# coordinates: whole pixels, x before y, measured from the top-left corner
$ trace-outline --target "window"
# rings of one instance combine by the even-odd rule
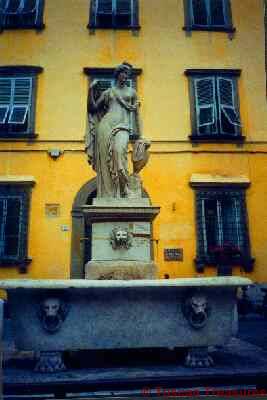
[[[197,254],[196,263],[199,272],[203,272],[204,265],[215,265],[215,252],[224,248],[235,250],[231,257],[231,261],[232,265],[243,265],[245,270],[250,271],[253,263],[250,252],[245,193],[245,185],[231,185],[223,187],[202,187],[197,184],[196,191],[197,242]]]
[[[240,74],[240,70],[187,70],[186,74],[189,78],[189,85],[191,104],[191,111],[192,133],[190,137],[193,140],[235,140],[239,141],[243,139],[241,135],[241,122],[239,112],[239,101],[237,83],[237,79]]]
[[[232,25],[231,7],[230,0],[184,0],[185,10],[185,30],[208,30],[234,32],[235,30]]]
[[[114,69],[112,68],[84,68],[84,73],[88,75],[91,82],[96,79],[99,83],[99,95],[105,90],[109,88],[113,85],[115,81],[114,78]],[[142,70],[133,68],[132,70],[132,74],[131,78],[127,82],[128,86],[133,87],[136,91],[137,89],[137,76],[141,74]],[[134,135],[131,135],[129,138],[134,139]]]
[[[23,268],[31,261],[27,256],[28,221],[30,197],[30,186],[28,182],[27,184],[0,184],[0,265],[18,265]]]
[[[36,82],[37,78],[36,74],[43,70],[39,67],[0,67],[0,137],[16,138],[19,137],[35,137],[34,129],[36,90]]]
[[[138,20],[138,0],[91,0],[90,15],[90,19],[88,27],[92,29],[97,28],[129,29],[139,29]]]
[[[44,28],[43,20],[44,0],[0,0],[0,21],[1,29],[35,29],[39,30]]]

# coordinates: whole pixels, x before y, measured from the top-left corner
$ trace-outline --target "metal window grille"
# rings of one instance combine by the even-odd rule
[[[0,197],[0,258],[11,259],[18,259],[21,252],[21,244],[22,222],[22,213],[23,209],[21,196],[8,196],[6,197]]]
[[[229,196],[225,197],[222,197],[218,199],[202,199],[201,203],[202,211],[202,227],[204,242],[204,250],[207,255],[211,249],[217,246],[222,246],[226,244],[230,244],[235,246],[242,250],[244,246],[244,241],[242,237],[242,220],[240,202],[237,198]]]

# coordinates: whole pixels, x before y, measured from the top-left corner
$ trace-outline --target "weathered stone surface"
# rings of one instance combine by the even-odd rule
[[[153,262],[121,261],[89,261],[85,266],[85,279],[101,279],[110,280],[112,279],[119,280],[150,279],[156,278],[157,272],[157,266]]]
[[[97,222],[114,221],[120,222],[123,221],[152,221],[158,214],[160,210],[160,207],[154,207],[137,203],[129,202],[127,204],[117,204],[116,202],[112,202],[108,205],[92,205],[90,206],[86,205],[82,207],[83,214],[87,223]]]
[[[182,347],[202,347],[225,344],[232,337],[236,298],[236,287],[249,284],[251,280],[235,277],[215,277],[174,280],[109,280],[28,281],[28,280],[0,281],[0,288],[7,289],[10,312],[13,320],[16,346],[19,350],[55,351],[93,349],[154,348],[165,347],[169,348]],[[45,330],[40,322],[38,313],[43,300],[52,296],[63,299],[69,306],[69,311],[59,331],[50,334]],[[183,311],[183,303],[194,292],[204,294],[210,309],[206,325],[201,329],[193,329]]]
[[[115,280],[117,281],[101,281],[77,279],[69,280],[59,280],[53,279],[49,280],[45,279],[41,280],[27,279],[14,279],[0,280],[0,289],[34,289],[62,289],[75,288],[79,289],[104,288],[109,289],[118,288],[125,289],[133,287],[138,288],[154,288],[163,287],[167,289],[174,287],[188,288],[193,287],[233,287],[248,286],[252,284],[251,280],[247,278],[235,276],[223,277],[216,277],[194,278],[164,279],[141,280],[123,281]]]
[[[92,225],[92,261],[116,260],[139,261],[149,262],[151,259],[151,236],[150,223],[148,222],[131,223],[127,222],[99,222]],[[131,237],[131,243],[129,247],[117,247],[112,246],[112,241],[113,232],[115,229],[122,232],[128,232]],[[136,233],[137,225],[143,233]]]
[[[128,207],[132,205],[132,206],[136,207],[149,207],[151,206],[149,198],[145,197],[133,198],[113,198],[103,197],[101,198],[94,198],[93,201],[93,206],[106,207]]]

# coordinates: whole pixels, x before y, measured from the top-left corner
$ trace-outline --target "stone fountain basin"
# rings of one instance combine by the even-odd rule
[[[237,328],[236,307],[236,288],[251,285],[250,279],[238,277],[216,277],[214,278],[190,278],[186,279],[113,281],[101,280],[4,280],[0,281],[0,288],[6,290],[10,314],[14,329],[15,343],[18,350],[53,351],[96,349],[123,349],[152,348],[201,347],[226,344]],[[67,311],[63,322],[58,330],[54,332],[49,332],[43,327],[41,310],[44,299],[60,299]],[[193,327],[185,313],[185,306],[188,299],[196,295],[200,295],[206,299],[207,313],[208,317],[203,327]]]

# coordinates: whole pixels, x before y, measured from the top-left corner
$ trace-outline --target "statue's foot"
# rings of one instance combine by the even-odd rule
[[[195,368],[205,368],[212,367],[214,364],[213,358],[208,354],[208,349],[206,348],[193,348],[188,350],[188,353],[185,360],[185,365],[186,367]]]
[[[40,357],[35,367],[35,372],[50,373],[60,372],[66,370],[66,367],[63,361],[61,352],[41,352]]]

